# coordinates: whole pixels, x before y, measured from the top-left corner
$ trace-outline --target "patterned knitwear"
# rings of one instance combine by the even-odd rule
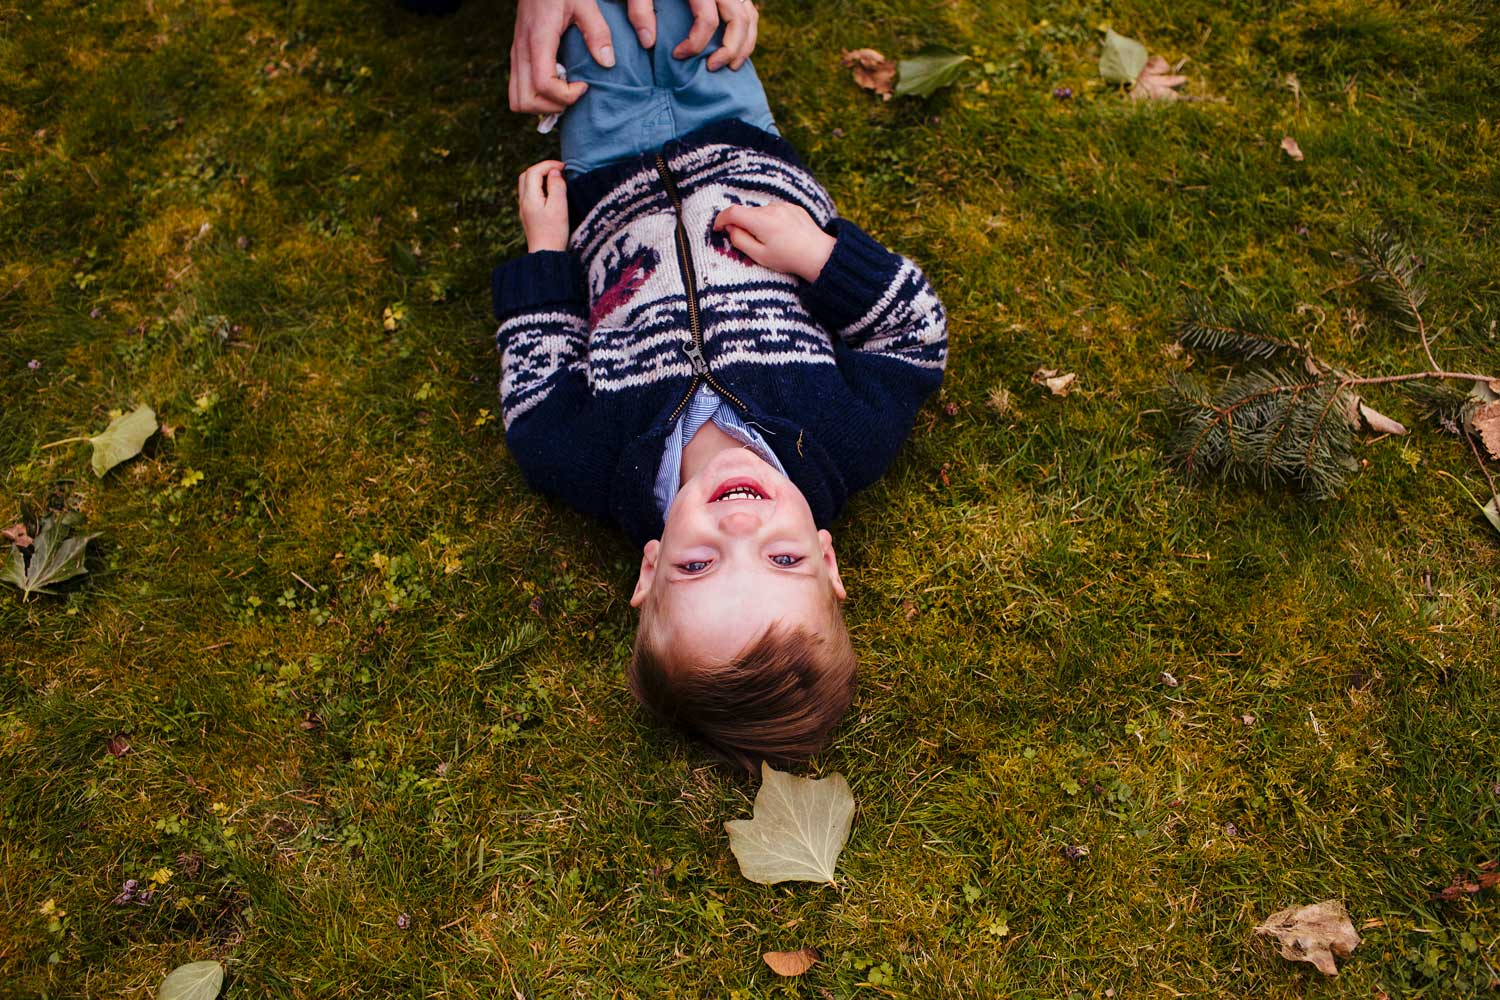
[[[831,200],[785,140],[736,120],[718,122],[667,144],[660,151],[588,173],[569,184],[570,218],[577,222],[566,251],[536,251],[497,267],[491,280],[503,367],[500,394],[508,444],[530,486],[591,515],[616,522],[637,544],[660,536],[663,520],[653,490],[665,443],[693,392],[706,383],[730,401],[757,430],[804,495],[820,528],[835,519],[851,493],[875,481],[893,460],[923,400],[941,384],[947,353],[946,312],[920,270],[835,214]],[[763,267],[736,251],[712,223],[724,207],[774,202],[799,204],[836,242],[818,280],[810,283]],[[701,361],[695,356],[694,306],[701,337]]]

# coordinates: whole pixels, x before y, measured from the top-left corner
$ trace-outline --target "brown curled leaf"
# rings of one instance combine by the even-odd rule
[[[815,948],[806,947],[796,951],[788,952],[768,952],[763,954],[762,958],[775,974],[784,977],[794,977],[803,974],[817,962],[819,954]]]
[[[887,59],[877,50],[866,48],[865,49],[847,50],[842,53],[842,64],[851,70],[853,78],[858,85],[881,96],[883,100],[890,100],[893,95],[898,70],[897,63]]]

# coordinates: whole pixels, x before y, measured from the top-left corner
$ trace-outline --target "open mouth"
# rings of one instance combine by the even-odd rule
[[[718,486],[708,502],[713,503],[729,500],[763,500],[771,499],[758,482],[750,479],[739,478],[725,481]]]

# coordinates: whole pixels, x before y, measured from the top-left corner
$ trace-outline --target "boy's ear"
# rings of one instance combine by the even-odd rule
[[[650,592],[655,576],[657,559],[660,551],[660,541],[653,539],[644,544],[642,559],[637,581],[630,603],[632,607],[639,608]]]
[[[836,597],[841,601],[846,600],[847,594],[839,573],[836,556],[830,532],[825,529],[820,529],[818,533],[822,552],[822,557],[828,570],[830,578]]]

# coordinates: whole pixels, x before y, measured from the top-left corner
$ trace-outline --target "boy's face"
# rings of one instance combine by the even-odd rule
[[[718,452],[693,478],[685,482],[671,505],[661,539],[647,542],[631,606],[639,607],[650,597],[662,628],[675,647],[690,656],[714,662],[729,662],[775,622],[821,634],[829,627],[829,593],[842,600],[846,597],[829,532],[817,529],[807,502],[797,486],[748,449],[736,448]]]

